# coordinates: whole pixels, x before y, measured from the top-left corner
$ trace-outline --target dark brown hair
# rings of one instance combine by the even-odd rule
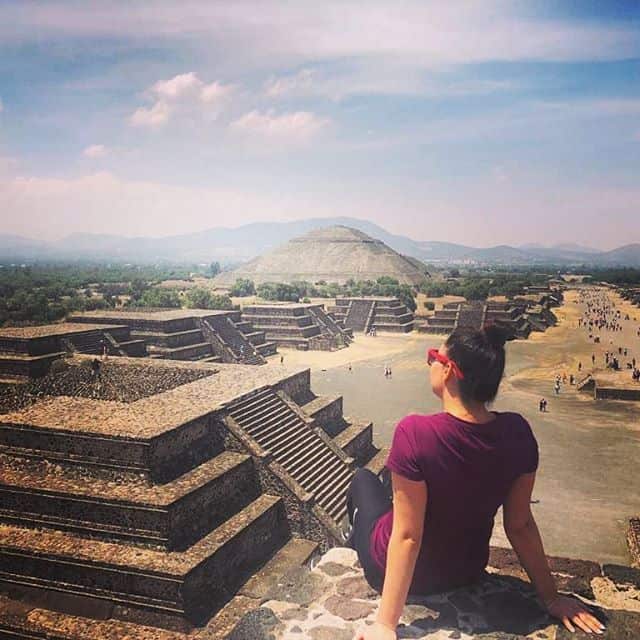
[[[445,343],[448,356],[456,363],[463,373],[464,378],[458,381],[460,391],[463,401],[470,402],[490,402],[496,397],[503,374],[505,365],[505,344],[507,335],[505,330],[494,324],[490,324],[479,330],[468,327],[462,327],[454,331],[447,339]]]

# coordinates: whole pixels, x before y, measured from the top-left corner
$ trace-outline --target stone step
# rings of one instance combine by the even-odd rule
[[[349,471],[349,467],[343,464],[338,464],[337,458],[323,457],[318,456],[313,465],[309,465],[308,469],[304,469],[300,471],[301,482],[307,490],[313,492],[317,495],[325,488],[330,488],[333,484],[338,474],[342,474]]]
[[[147,344],[171,348],[182,347],[191,345],[201,343],[203,339],[202,332],[199,328],[181,331],[168,333],[152,331],[131,331],[131,337],[144,340]]]
[[[264,357],[271,355],[274,355],[277,351],[277,346],[276,342],[271,341],[267,341],[263,343],[255,346],[258,352]]]
[[[162,545],[169,549],[183,549],[223,522],[229,513],[236,513],[259,495],[259,484],[255,468],[249,456],[226,451],[167,484],[154,485],[135,474],[93,474],[36,461],[0,458],[3,473],[0,482],[0,521],[20,526],[54,528],[92,537],[125,539],[132,542]]]
[[[243,333],[244,337],[251,342],[253,346],[263,343],[265,340],[265,332],[261,330],[254,330],[250,332]]]
[[[139,340],[129,340],[118,343],[118,347],[124,351],[128,356],[135,357],[140,357],[146,355],[146,344],[144,340]]]
[[[55,352],[53,353],[33,356],[14,353],[4,353],[0,354],[0,375],[11,378],[15,376],[29,378],[40,377],[46,375],[53,361],[66,356],[66,352]]]
[[[332,495],[332,487],[352,472],[344,459],[316,432],[312,426],[303,421],[302,417],[270,389],[266,389],[260,395],[237,403],[229,409],[229,415],[262,449],[272,454],[275,461],[306,491],[315,493],[317,503],[321,506],[324,498],[333,506]],[[260,419],[260,403],[270,406],[268,412],[269,417],[265,420]]]
[[[250,611],[259,607],[272,589],[276,588],[283,577],[297,568],[305,566],[318,551],[318,544],[302,538],[292,538],[283,546],[238,589],[237,594],[219,609],[204,627],[186,633],[148,626],[127,620],[121,620],[114,617],[107,619],[97,610],[94,618],[90,618],[86,606],[67,606],[57,607],[63,611],[40,608],[28,602],[0,595],[0,638],[23,639],[45,638],[49,640],[114,640],[118,639],[165,640],[225,640],[243,616]],[[46,604],[51,607],[50,598]]]
[[[89,427],[77,429],[46,428],[48,407],[43,407],[37,419],[42,421],[42,425],[25,424],[9,421],[6,415],[7,421],[0,422],[0,454],[16,457],[46,460],[65,465],[101,468],[143,473],[159,482],[166,482],[193,468],[223,450],[222,434],[210,428],[208,416],[204,416],[178,426],[174,429],[163,431],[151,438],[131,438],[115,435],[106,435],[101,431],[88,431]]]
[[[333,458],[332,453],[328,448],[323,446],[319,440],[316,440],[312,446],[307,446],[300,453],[289,456],[288,463],[288,467],[291,473],[298,478],[302,483],[312,479],[314,471],[320,467],[324,467],[325,464]]]
[[[389,448],[382,448],[369,460],[365,466],[368,469],[378,476],[382,473],[385,468],[385,464],[389,453]]]
[[[271,387],[264,387],[234,402],[230,410],[232,412],[238,413],[251,406],[262,403],[267,397],[271,398],[273,394]]]
[[[259,426],[274,417],[283,415],[289,412],[288,408],[273,396],[269,397],[265,397],[259,402],[243,409],[239,411],[232,410],[230,414],[233,418],[239,421],[249,430]]]
[[[201,342],[180,347],[171,348],[159,347],[150,347],[149,352],[167,359],[180,360],[193,360],[212,355],[212,350],[210,342]]]
[[[315,420],[329,435],[334,436],[344,427],[343,410],[343,399],[341,395],[329,395],[325,396],[319,396],[302,406],[302,408],[306,415]]]
[[[202,359],[201,358],[201,362],[212,363],[218,363],[222,361],[221,357],[217,355],[206,357]]]
[[[171,552],[91,539],[57,531],[40,531],[0,524],[0,584],[7,588],[15,585],[98,598],[135,610],[144,610],[185,619],[195,624],[202,623],[229,598],[261,561],[285,543],[289,535],[282,499],[264,494],[183,552]]]
[[[249,431],[250,435],[255,439],[260,442],[261,446],[268,448],[273,448],[282,446],[285,439],[289,439],[293,435],[300,435],[298,418],[294,416],[288,416],[281,420],[279,419],[271,425],[266,426],[260,430]]]
[[[373,424],[369,421],[361,421],[348,419],[349,426],[339,433],[333,440],[334,444],[345,452],[349,456],[354,458],[359,465],[367,461],[370,457],[373,445]]]

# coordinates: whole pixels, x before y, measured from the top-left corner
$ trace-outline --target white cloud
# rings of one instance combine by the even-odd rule
[[[139,107],[130,119],[130,123],[137,126],[145,126],[157,128],[166,124],[172,115],[178,113],[194,115],[198,114],[216,117],[225,100],[232,94],[234,87],[217,82],[207,84],[202,81],[195,72],[181,73],[167,80],[160,80],[151,87],[150,93],[156,101],[152,108]]]
[[[233,87],[230,85],[226,85],[216,82],[211,82],[213,83],[203,85],[200,92],[200,99],[203,103],[208,104],[220,101],[229,97],[233,91]]]
[[[313,137],[329,124],[330,120],[318,116],[312,112],[300,111],[277,115],[272,112],[264,113],[254,110],[245,114],[231,123],[230,128],[235,132],[250,136],[257,136],[264,139],[271,139],[283,142],[304,142]]]
[[[107,148],[104,145],[98,144],[94,145],[87,146],[83,151],[83,156],[94,159],[99,158],[105,157],[108,152]]]
[[[174,99],[179,98],[187,94],[199,91],[202,86],[202,82],[193,71],[185,74],[179,74],[168,80],[163,81],[159,81],[153,86],[152,90],[162,98],[169,99]]]
[[[132,115],[129,120],[130,124],[134,126],[153,128],[159,128],[163,126],[168,122],[171,110],[167,103],[159,100],[150,108],[139,107]]]
[[[503,0],[463,0],[453,3],[406,0],[400,3],[371,0],[365,4],[330,0],[319,3],[283,3],[276,0],[256,0],[203,3],[199,0],[185,0],[179,3],[164,0],[132,7],[98,0],[85,0],[79,12],[74,3],[54,2],[36,4],[26,13],[20,1],[5,1],[0,10],[0,39],[8,41],[42,41],[46,38],[128,38],[138,42],[151,38],[194,43],[211,51],[218,65],[231,61],[248,66],[264,66],[265,61],[287,63],[294,57],[301,62],[377,56],[404,57],[420,67],[501,61],[574,61],[636,58],[640,51],[637,24],[603,21],[599,24],[565,18],[551,19],[531,11],[519,12],[519,3],[508,3]]]

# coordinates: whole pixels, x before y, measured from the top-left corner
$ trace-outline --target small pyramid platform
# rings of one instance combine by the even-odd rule
[[[42,379],[0,391],[0,638],[52,637],[61,640],[96,638],[217,639],[248,608],[257,608],[282,574],[306,563],[317,550],[325,550],[340,540],[340,525],[346,514],[345,493],[357,465],[366,465],[380,473],[382,454],[372,443],[372,423],[342,416],[342,397],[317,397],[310,389],[310,370],[121,357],[104,359],[97,374],[91,369],[92,356],[75,355]]]

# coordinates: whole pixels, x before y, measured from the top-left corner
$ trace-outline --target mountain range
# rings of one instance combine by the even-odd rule
[[[64,261],[75,260],[145,262],[209,262],[217,260],[226,265],[234,265],[251,259],[313,229],[333,225],[342,225],[352,227],[382,241],[401,254],[429,263],[503,264],[508,265],[544,264],[640,267],[640,243],[625,245],[610,251],[603,251],[574,244],[558,244],[549,248],[532,243],[519,246],[500,245],[488,248],[477,248],[453,243],[433,241],[418,241],[402,235],[393,234],[369,221],[348,217],[310,219],[287,222],[252,223],[235,228],[215,227],[199,232],[156,238],[83,233],[74,233],[56,242],[46,242],[15,235],[0,234],[0,262]]]

